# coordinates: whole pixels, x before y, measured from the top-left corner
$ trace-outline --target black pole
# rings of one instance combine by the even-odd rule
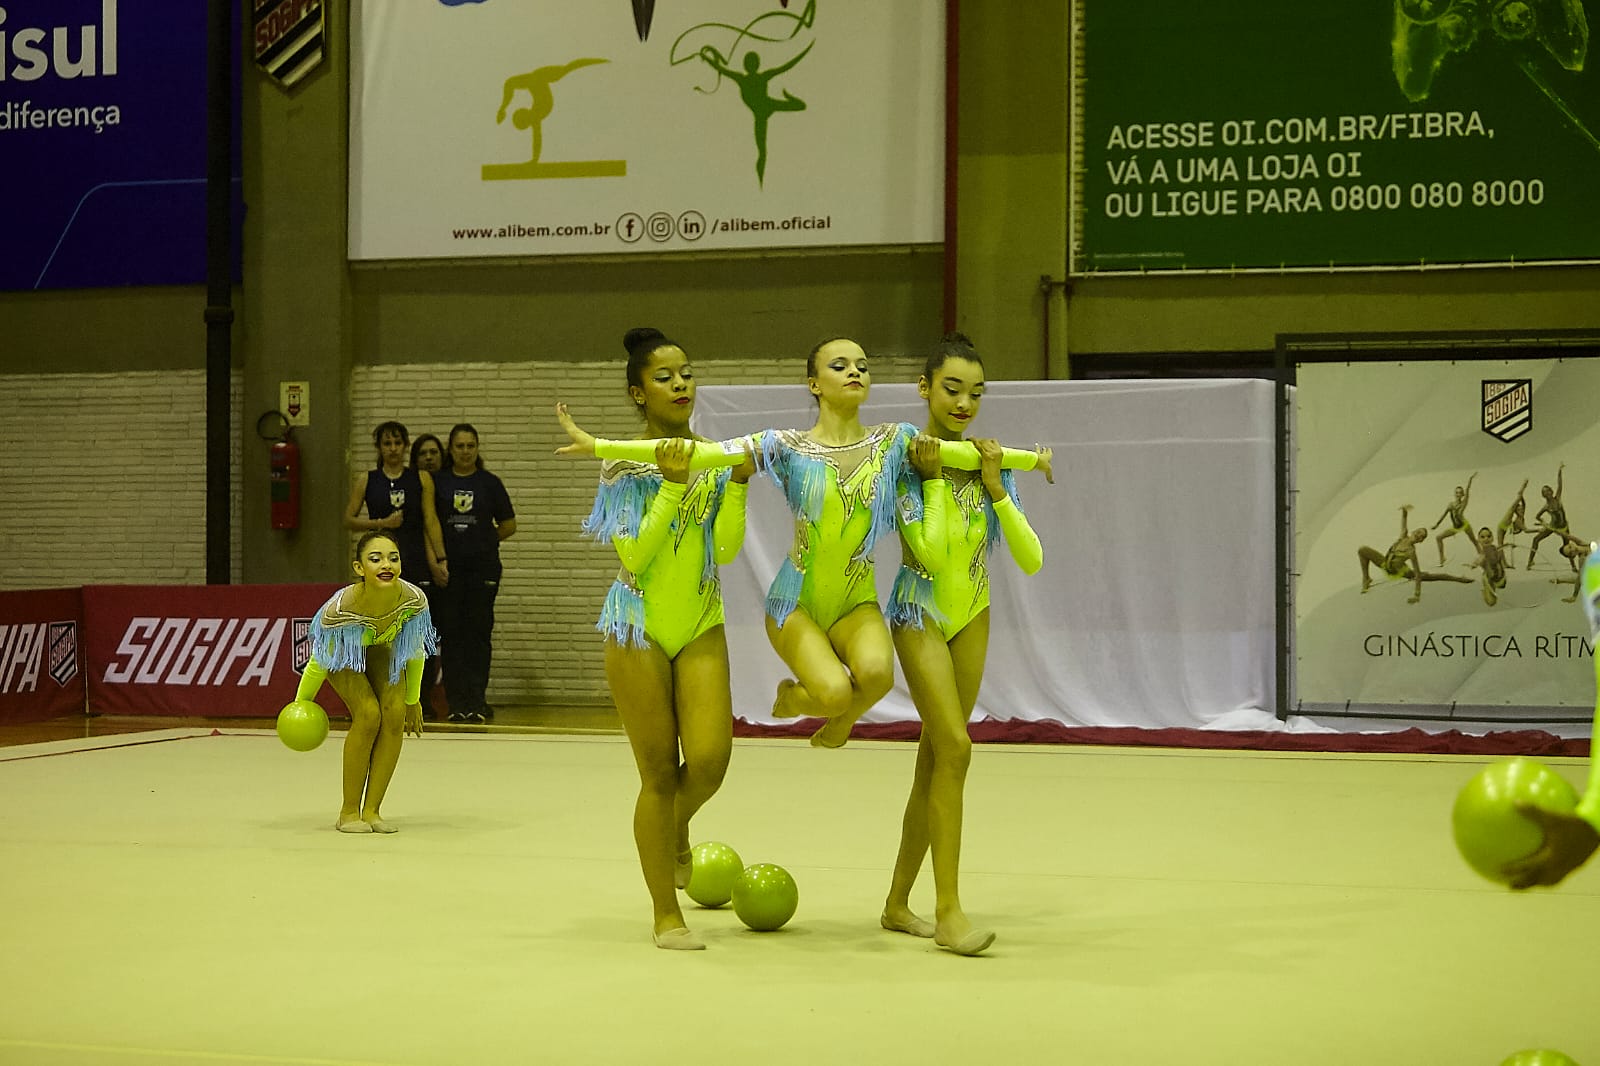
[[[207,79],[208,134],[207,183],[207,302],[203,316],[206,324],[206,571],[208,584],[229,584],[231,575],[231,327],[234,317],[231,301],[233,251],[232,246],[232,200],[233,64],[231,27],[233,0],[208,0],[208,56]]]

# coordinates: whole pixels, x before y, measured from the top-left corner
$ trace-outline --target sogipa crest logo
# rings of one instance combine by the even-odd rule
[[[40,622],[0,624],[0,694],[37,691],[40,677],[47,674],[62,688],[78,673],[77,623],[72,621],[50,623]]]
[[[1515,379],[1511,380],[1486,380],[1482,382],[1481,426],[1483,431],[1503,442],[1510,443],[1531,430],[1533,423],[1532,396],[1532,379]]]

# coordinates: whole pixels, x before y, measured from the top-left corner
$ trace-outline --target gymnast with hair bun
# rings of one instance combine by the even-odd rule
[[[583,527],[587,535],[611,540],[622,564],[606,598],[597,627],[605,636],[605,671],[611,694],[627,734],[641,781],[633,818],[634,839],[653,908],[653,940],[660,949],[702,950],[706,943],[688,928],[675,891],[687,886],[691,871],[690,820],[721,786],[732,752],[732,711],[730,671],[718,566],[735,558],[744,541],[747,481],[755,471],[754,458],[740,446],[724,449],[696,437],[690,427],[697,387],[686,352],[656,329],[638,328],[625,334],[627,392],[644,423],[642,440],[599,441],[579,428],[561,403],[556,416],[573,442],[556,452],[568,456],[597,455],[605,459],[593,508]]]

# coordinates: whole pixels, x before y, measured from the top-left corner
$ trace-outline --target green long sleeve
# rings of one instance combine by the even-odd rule
[[[694,441],[689,467],[691,471],[705,470],[738,465],[745,457],[745,442],[741,437],[727,442],[714,442]],[[615,459],[652,464],[656,463],[656,450],[662,439],[609,440],[596,438],[595,443],[595,455],[602,459]]]
[[[968,471],[981,470],[982,463],[977,447],[969,441],[940,440],[940,461],[943,466]],[[1037,451],[1007,448],[1002,448],[1001,468],[1028,471],[1035,469],[1039,457]]]
[[[413,706],[420,703],[423,673],[426,661],[425,657],[418,657],[408,661],[405,670],[405,701],[407,706]]]
[[[1033,575],[1043,566],[1042,544],[1023,513],[1008,496],[1003,496],[992,504],[1006,543],[1013,558],[1025,574]]]
[[[746,529],[748,484],[729,480],[712,529],[714,555],[718,565],[728,564],[737,556],[743,545]]]
[[[633,536],[614,536],[612,540],[622,564],[630,573],[639,574],[645,569],[670,536],[672,524],[686,489],[685,483],[663,481],[650,508],[640,523],[640,527]]]
[[[940,573],[945,567],[949,550],[947,515],[956,509],[950,481],[942,478],[924,480],[921,485],[922,516],[919,521],[902,521],[900,528],[903,536],[916,558],[930,575]]]
[[[296,701],[314,701],[329,673],[313,656],[307,663],[303,671],[295,696]]]
[[[1575,812],[1598,831],[1600,831],[1600,760],[1597,760],[1594,741],[1591,741],[1590,765],[1587,785]],[[1600,731],[1600,653],[1594,658],[1597,690],[1597,704],[1594,729]],[[1592,732],[1591,736],[1600,736],[1600,732]]]

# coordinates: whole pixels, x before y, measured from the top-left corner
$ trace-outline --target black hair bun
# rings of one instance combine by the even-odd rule
[[[623,345],[626,351],[632,356],[640,347],[646,347],[652,349],[661,345],[666,339],[665,335],[659,330],[651,327],[636,327],[627,331],[623,339]]]

